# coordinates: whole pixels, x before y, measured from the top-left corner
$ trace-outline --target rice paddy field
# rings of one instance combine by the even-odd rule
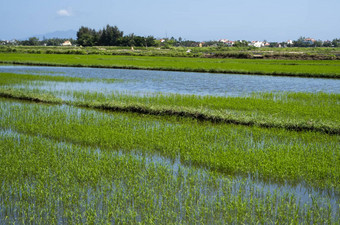
[[[161,56],[136,56],[87,54],[47,54],[43,53],[39,54],[15,53],[0,53],[0,63],[46,66],[62,66],[112,68],[135,69],[161,70],[170,71],[202,72],[219,73],[253,74],[262,75],[290,76],[307,77],[335,78],[339,78],[340,74],[340,60],[281,60],[265,59],[261,60],[257,59],[230,59],[208,58],[175,57]]]
[[[22,67],[0,66],[0,224],[340,224],[340,80],[302,78],[288,78],[279,82],[283,90],[262,92],[258,90],[251,92],[241,91],[245,83],[236,82],[219,92],[207,86],[218,87],[214,82],[205,87],[194,85],[182,93],[171,87],[162,91],[146,87],[160,86],[164,83],[178,83],[181,75],[174,72],[159,72],[156,76],[169,76],[168,80],[155,78],[151,70],[145,77],[133,70],[122,71],[118,70],[83,69]],[[289,89],[294,82],[306,83],[306,89]],[[180,80],[183,86],[190,86],[191,81]],[[255,86],[261,84],[264,80],[253,80]],[[195,74],[181,74],[196,79]],[[207,80],[216,75],[205,74]],[[126,73],[136,74],[127,79]],[[265,76],[268,80],[277,78]]]
[[[288,48],[266,47],[257,48],[252,46],[244,47],[211,46],[207,47],[184,47],[180,46],[176,47],[171,46],[166,47],[134,47],[134,50],[131,50],[131,47],[115,46],[95,46],[91,47],[73,46],[68,47],[66,46],[0,46],[0,52],[7,53],[51,54],[73,54],[84,55],[88,54],[105,55],[115,55],[138,56],[158,56],[181,57],[199,57],[204,58],[208,57],[217,58],[250,58],[279,59],[285,59],[304,60],[308,59],[317,60],[336,60],[340,59],[340,47],[289,47]]]

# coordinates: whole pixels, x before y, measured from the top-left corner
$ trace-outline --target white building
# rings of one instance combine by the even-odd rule
[[[249,44],[255,47],[259,47],[258,48],[266,46],[265,45],[265,43],[263,42],[257,41],[253,41]]]
[[[72,46],[72,43],[68,40],[63,43],[62,42],[62,46]]]

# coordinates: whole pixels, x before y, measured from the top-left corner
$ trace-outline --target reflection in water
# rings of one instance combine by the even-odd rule
[[[57,76],[65,76],[89,78],[104,78],[108,79],[112,78],[125,80],[130,82],[119,82],[111,84],[105,84],[98,82],[91,82],[79,84],[73,83],[68,86],[64,83],[59,84],[55,87],[59,89],[77,90],[82,91],[103,89],[113,91],[127,91],[143,93],[152,93],[156,92],[186,94],[204,95],[225,96],[240,96],[249,94],[255,92],[269,92],[280,91],[303,92],[315,92],[340,93],[340,80],[329,79],[311,78],[284,77],[264,76],[240,75],[182,72],[157,71],[139,70],[113,69],[85,68],[59,67],[9,66],[0,66],[0,72],[28,74],[35,74]]]

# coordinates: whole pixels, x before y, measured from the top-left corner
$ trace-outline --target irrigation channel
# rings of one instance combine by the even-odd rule
[[[327,224],[340,224],[340,186],[339,182],[340,160],[340,136],[310,131],[291,131],[279,128],[266,128],[228,124],[219,124],[169,116],[104,111],[64,104],[48,104],[0,98],[0,224],[137,224]],[[89,82],[38,82],[8,84],[4,87],[16,90],[44,90],[70,102],[74,97],[67,92],[100,92],[107,94],[118,92],[128,95],[151,95],[155,93],[212,96],[245,96],[260,92],[300,92],[340,94],[340,80],[329,79],[236,75],[111,69],[11,66],[0,66],[0,73],[29,74],[99,79]],[[116,82],[100,82],[101,79],[116,79]]]

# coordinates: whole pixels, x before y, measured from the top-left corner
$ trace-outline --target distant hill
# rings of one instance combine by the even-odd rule
[[[40,39],[40,40],[53,38],[71,38],[76,39],[77,37],[76,35],[77,31],[73,30],[69,30],[65,31],[57,31],[49,33],[37,35],[29,36],[32,37],[36,37]],[[26,38],[27,39],[30,37]]]

